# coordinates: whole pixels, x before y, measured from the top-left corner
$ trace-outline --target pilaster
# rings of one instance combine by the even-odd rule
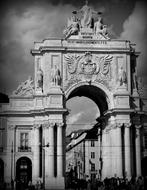
[[[137,177],[141,176],[141,150],[140,135],[140,131],[141,125],[135,125],[136,133],[135,143],[136,153],[136,175]]]
[[[37,181],[40,176],[39,177],[40,171],[40,167],[39,169],[40,163],[40,147],[39,136],[39,132],[40,124],[34,124],[33,128],[34,132],[34,137],[33,141],[34,149],[33,156],[34,154],[33,159],[33,165],[32,170],[33,184],[36,184]]]
[[[126,176],[129,180],[131,177],[131,157],[130,142],[130,129],[131,125],[129,122],[128,124],[124,124],[124,141],[125,155],[125,178]]]
[[[122,123],[120,123],[116,124],[117,128],[116,126],[115,133],[115,143],[116,141],[115,148],[115,152],[116,168],[116,174],[118,177],[122,177],[123,176],[122,173],[122,136],[121,131]]]
[[[57,126],[57,176],[59,177],[63,177],[63,138],[62,131],[63,123],[58,123]]]

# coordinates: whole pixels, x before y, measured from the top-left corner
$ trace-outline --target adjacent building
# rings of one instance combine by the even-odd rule
[[[66,152],[66,172],[69,173],[70,173],[71,169],[76,173],[76,177],[79,179],[87,179],[85,180],[91,179],[100,178],[100,171],[101,167],[100,162],[100,138],[98,138],[98,125],[95,125],[92,129],[86,130],[78,130],[71,133],[71,142],[67,145]]]

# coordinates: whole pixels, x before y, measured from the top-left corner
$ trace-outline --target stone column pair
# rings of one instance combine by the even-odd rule
[[[124,123],[124,140],[125,156],[125,174],[128,179],[130,179],[132,175],[131,166],[131,159],[133,159],[131,155],[131,140],[130,129],[131,125],[130,123],[126,123],[125,125]],[[135,145],[136,161],[136,176],[140,176],[141,174],[141,157],[140,140],[140,126],[135,126]]]
[[[111,128],[108,132],[103,132],[102,139],[102,158],[103,162],[102,173],[102,179],[104,179],[106,177],[114,177],[114,175],[118,177],[122,177],[122,144],[121,129],[121,125],[115,124],[113,124]]]
[[[55,164],[54,162],[56,158],[54,157],[57,156],[57,177],[62,176],[63,176],[63,136],[62,131],[63,123],[49,123],[44,125],[43,124],[44,137],[44,141],[45,159],[45,175],[49,177],[55,177]],[[55,142],[57,140],[57,155],[54,154],[54,150]],[[54,132],[55,128],[55,124],[57,128],[57,139],[54,138],[55,137]],[[45,146],[48,144],[49,144],[49,146]]]

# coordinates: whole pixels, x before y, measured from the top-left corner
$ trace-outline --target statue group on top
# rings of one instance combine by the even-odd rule
[[[101,12],[97,12],[93,10],[89,5],[88,7],[88,1],[86,0],[85,3],[85,5],[78,11],[74,11],[72,12],[73,14],[71,18],[69,20],[68,18],[67,27],[63,32],[63,33],[65,36],[66,39],[72,35],[78,35],[79,32],[83,30],[84,30],[84,32],[88,31],[90,28],[96,37],[97,36],[98,38],[102,37],[105,39],[109,39],[107,29],[107,25],[105,25],[103,24],[103,20],[101,16],[102,13]],[[94,19],[94,14],[96,15],[97,19]]]

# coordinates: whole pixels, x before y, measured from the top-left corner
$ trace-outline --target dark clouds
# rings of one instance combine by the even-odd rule
[[[134,9],[133,10],[129,17],[125,21],[123,24],[123,31],[120,36],[120,38],[128,40],[132,41],[131,42],[136,44],[136,51],[138,51],[141,53],[138,59],[137,63],[137,67],[138,75],[146,77],[147,73],[147,64],[146,66],[147,58],[147,24],[146,20],[147,16],[147,8],[146,3],[142,2],[137,2]]]
[[[68,18],[73,10],[80,8],[84,4],[84,0],[79,1],[75,0],[70,1],[66,0],[10,0],[2,0],[0,3],[1,10],[0,11],[0,50],[1,54],[0,61],[0,91],[9,93],[16,88],[19,83],[27,79],[28,75],[33,75],[33,58],[30,54],[30,50],[33,46],[34,41],[41,41],[45,38],[52,37],[62,37],[62,32]],[[95,10],[104,9],[104,20],[112,29],[113,38],[116,38],[118,36],[129,38],[134,42],[139,43],[138,47],[140,47],[143,51],[144,43],[142,44],[145,34],[139,31],[138,30],[140,38],[136,38],[137,33],[131,34],[129,27],[132,23],[128,24],[134,18],[133,14],[136,15],[139,20],[136,20],[136,24],[142,22],[142,27],[144,27],[143,17],[137,14],[138,10],[141,14],[141,10],[136,8],[135,1],[119,0],[112,0],[108,1],[104,0],[90,0],[89,4],[94,7]],[[145,55],[145,47],[144,51],[143,55]],[[146,59],[142,57],[143,61]]]

